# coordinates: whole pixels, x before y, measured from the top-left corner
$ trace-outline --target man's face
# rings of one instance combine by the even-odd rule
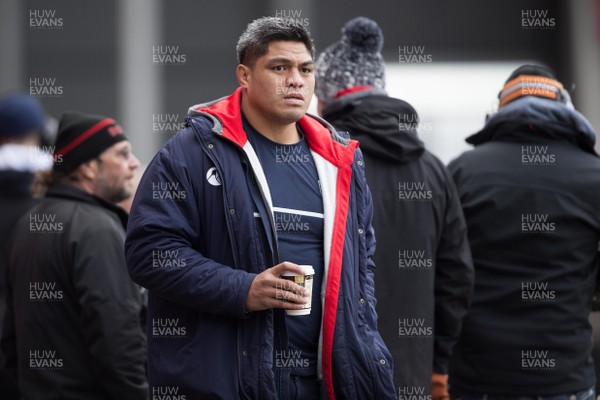
[[[257,59],[253,66],[244,66],[244,70],[247,74],[246,80],[241,83],[246,90],[245,94],[248,105],[268,119],[279,124],[286,124],[295,123],[305,114],[313,95],[315,83],[313,68],[313,60],[309,51],[302,42],[284,41],[274,41],[269,44],[268,52]]]
[[[139,160],[135,157],[131,151],[131,144],[127,141],[121,141],[106,149],[99,157],[98,168],[96,178],[96,190],[95,195],[111,202],[116,203],[130,197],[134,191],[134,172],[140,165]]]

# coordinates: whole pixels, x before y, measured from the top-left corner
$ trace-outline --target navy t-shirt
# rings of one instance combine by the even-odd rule
[[[243,125],[249,140],[256,152],[266,177],[272,199],[275,224],[277,232],[279,256],[281,262],[288,261],[298,264],[311,265],[315,271],[313,286],[311,310],[310,315],[286,316],[289,340],[289,350],[276,352],[274,362],[275,368],[290,368],[293,375],[309,376],[317,374],[318,342],[320,333],[322,310],[320,295],[322,285],[324,257],[323,250],[323,205],[318,173],[307,142],[299,128],[300,142],[293,144],[281,144],[271,141],[257,131],[243,117]]]

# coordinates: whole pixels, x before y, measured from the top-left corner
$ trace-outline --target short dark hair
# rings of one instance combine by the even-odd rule
[[[236,49],[238,63],[246,65],[253,65],[258,58],[267,53],[269,44],[274,41],[291,41],[303,43],[314,59],[315,51],[313,42],[308,31],[301,22],[291,18],[267,17],[262,17],[250,23],[240,37],[237,44]]]

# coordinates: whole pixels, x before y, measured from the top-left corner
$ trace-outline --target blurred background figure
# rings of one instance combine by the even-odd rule
[[[475,287],[472,305],[450,363],[450,386],[453,397],[465,400],[482,399],[593,399],[595,382],[592,356],[592,329],[588,321],[598,269],[598,242],[600,234],[600,159],[594,151],[596,134],[584,116],[574,109],[568,93],[550,70],[534,65],[522,65],[510,75],[499,95],[499,111],[489,117],[483,129],[466,140],[476,148],[461,155],[449,165],[463,205],[476,272]]]
[[[9,371],[17,371],[19,387],[24,398],[65,399],[148,399],[148,389],[145,370],[145,339],[140,320],[142,301],[139,289],[128,277],[123,248],[127,213],[115,204],[132,196],[134,171],[140,166],[122,129],[112,118],[70,112],[63,115],[53,153],[54,162],[45,197],[16,222],[10,238],[8,274],[8,307],[2,337],[2,346],[7,358],[2,366]]]
[[[458,337],[462,319],[468,310],[473,282],[473,269],[463,214],[452,179],[443,164],[427,150],[417,136],[418,115],[410,104],[388,96],[385,90],[385,69],[380,51],[383,45],[383,34],[375,21],[362,17],[348,21],[342,30],[342,40],[328,47],[318,57],[315,67],[317,82],[316,91],[319,113],[338,129],[348,131],[352,138],[358,140],[365,157],[367,180],[372,193],[374,208],[374,225],[377,247],[373,258],[377,267],[375,278],[379,329],[394,358],[395,381],[399,396],[404,397],[417,393],[432,395],[433,399],[447,398],[447,363],[453,346]]]
[[[0,331],[1,331],[6,312],[6,291],[7,247],[13,226],[20,216],[35,203],[31,190],[35,172],[52,167],[52,158],[39,147],[45,120],[45,112],[39,101],[22,92],[8,95],[0,100],[0,211],[0,282]],[[18,398],[17,382],[9,375],[0,370],[0,399],[13,399]]]

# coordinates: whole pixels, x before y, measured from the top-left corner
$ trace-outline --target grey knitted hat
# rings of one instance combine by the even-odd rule
[[[383,58],[380,52],[383,46],[383,34],[377,23],[370,19],[363,17],[356,17],[346,23],[342,29],[342,37],[340,41],[329,46],[319,55],[315,64],[315,70],[316,84],[315,93],[319,99],[329,102],[340,91],[357,86],[370,86],[383,89],[385,85],[385,75]]]

